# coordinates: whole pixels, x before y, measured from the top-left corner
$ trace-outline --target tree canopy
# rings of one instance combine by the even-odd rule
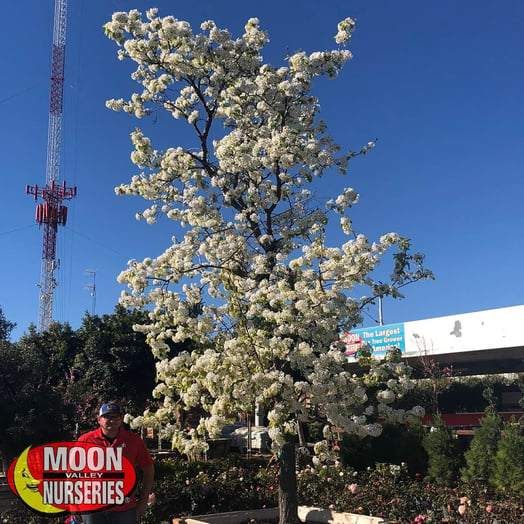
[[[0,341],[8,341],[10,337],[12,330],[16,327],[16,323],[7,320],[1,307],[0,308]]]
[[[154,386],[155,368],[152,355],[143,335],[132,330],[134,323],[144,321],[144,314],[117,306],[113,314],[100,316],[86,314],[79,329],[75,331],[66,323],[52,323],[47,331],[39,333],[34,327],[16,343],[0,342],[0,399],[0,419],[4,422],[0,427],[0,451],[7,457],[13,456],[29,445],[73,439],[78,431],[94,429],[96,414],[101,402],[113,399],[121,401],[129,412],[139,412],[145,409]]]
[[[157,360],[157,386],[153,394],[164,403],[160,409],[136,420],[135,424],[162,424],[165,433],[181,451],[204,449],[203,438],[217,435],[230,416],[253,411],[256,405],[266,409],[274,451],[285,457],[298,432],[301,421],[324,420],[326,438],[332,425],[360,435],[380,434],[379,419],[401,421],[415,413],[393,409],[393,402],[410,388],[409,370],[395,353],[381,363],[367,359],[370,371],[358,377],[347,369],[344,353],[336,343],[342,330],[351,329],[360,319],[361,307],[378,296],[401,296],[399,289],[407,283],[429,277],[420,254],[410,254],[410,241],[393,232],[373,241],[354,231],[348,211],[358,200],[357,192],[349,187],[324,204],[314,197],[314,180],[346,172],[349,160],[372,149],[372,141],[355,151],[342,152],[319,117],[319,100],[312,94],[313,82],[320,77],[336,78],[352,54],[343,47],[349,42],[355,23],[350,17],[338,23],[337,49],[309,54],[302,51],[288,56],[281,67],[265,63],[261,53],[269,38],[256,18],[249,19],[239,39],[207,20],[196,34],[188,23],[172,16],[160,17],[154,8],[143,15],[137,11],[115,13],[105,27],[106,35],[119,45],[119,58],[135,61],[138,66],[132,76],[142,87],[130,100],[110,100],[107,106],[141,118],[162,109],[193,135],[193,143],[158,150],[139,128],[131,134],[134,149],[131,158],[141,172],[116,189],[118,194],[139,195],[151,203],[138,217],[153,225],[161,215],[174,222],[178,233],[159,257],[132,261],[118,279],[130,287],[121,304],[149,311],[149,320],[141,326]],[[372,273],[385,254],[395,246],[391,283],[374,281]],[[178,408],[188,410],[201,406],[206,414],[189,434],[177,420]],[[327,225],[335,216],[346,239],[341,246],[327,245]],[[171,343],[192,342],[194,350],[173,355]],[[370,290],[364,298],[354,298],[351,293],[364,286]],[[328,453],[325,440],[315,448],[321,456]],[[283,472],[290,465],[282,460]]]

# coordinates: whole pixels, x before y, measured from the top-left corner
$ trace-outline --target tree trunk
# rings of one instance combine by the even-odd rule
[[[299,524],[298,513],[297,480],[296,475],[295,441],[287,442],[283,447],[279,457],[280,472],[279,483],[279,524]]]

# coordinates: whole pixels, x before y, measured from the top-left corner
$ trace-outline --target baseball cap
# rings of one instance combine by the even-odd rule
[[[104,403],[101,407],[99,412],[99,416],[102,416],[110,414],[116,414],[121,415],[122,411],[121,407],[118,403],[114,402],[107,402],[109,403]]]

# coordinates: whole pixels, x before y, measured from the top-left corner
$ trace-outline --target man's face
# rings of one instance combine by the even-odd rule
[[[112,437],[117,435],[121,426],[123,422],[123,418],[120,414],[116,414],[107,414],[102,416],[98,416],[98,421],[101,428],[103,432],[106,436]]]

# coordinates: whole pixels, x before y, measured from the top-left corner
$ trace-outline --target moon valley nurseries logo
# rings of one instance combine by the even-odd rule
[[[135,487],[136,473],[132,463],[123,456],[123,447],[103,447],[93,444],[81,442],[61,442],[25,449],[11,465],[8,471],[8,482],[11,489],[29,508],[43,515],[54,516],[67,512],[76,513],[91,511],[109,506],[123,504]]]

